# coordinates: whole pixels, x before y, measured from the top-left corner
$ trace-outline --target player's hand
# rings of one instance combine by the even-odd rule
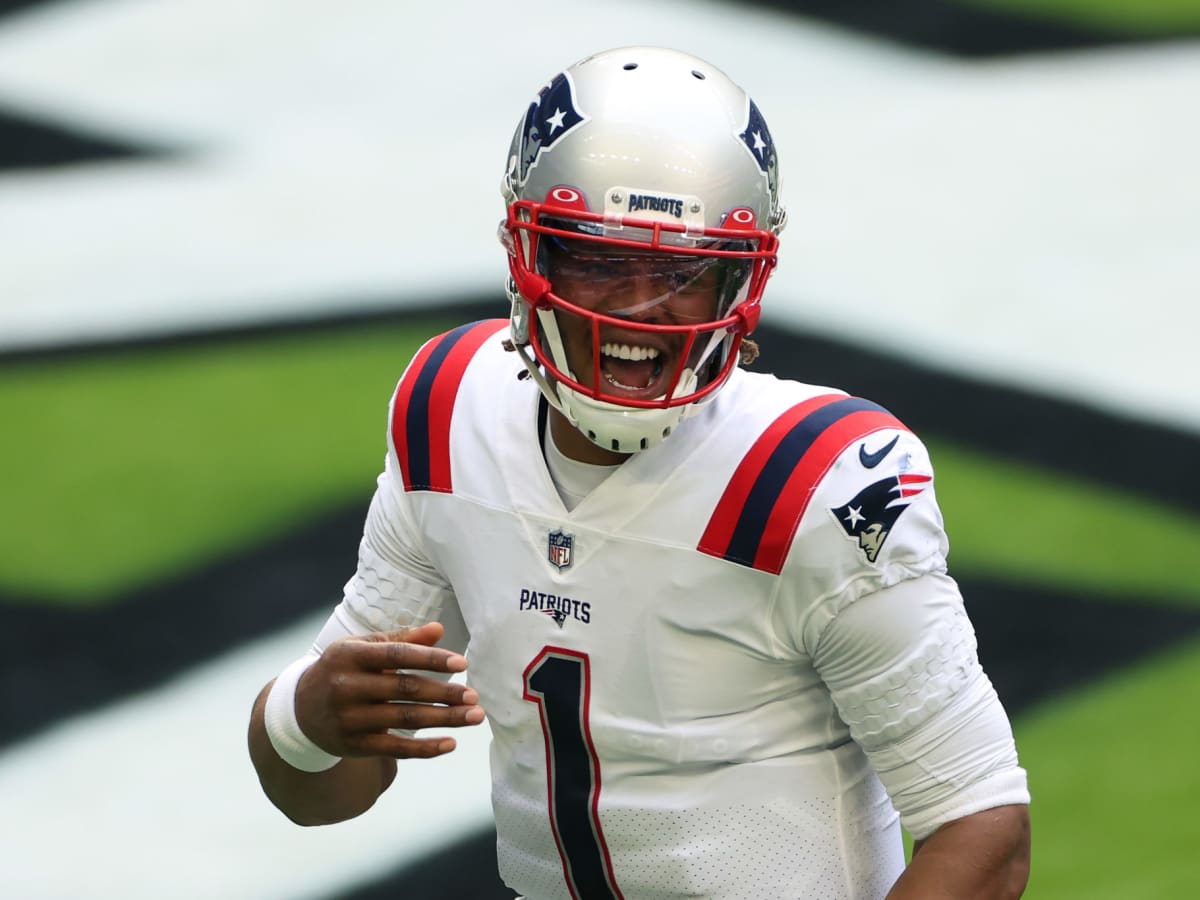
[[[468,666],[464,656],[435,646],[445,633],[441,623],[430,623],[423,626],[338,640],[325,649],[320,659],[305,672],[297,686],[295,706],[298,724],[307,737],[327,752],[340,756],[436,757],[455,749],[453,737],[408,738],[390,734],[389,729],[411,730],[477,725],[485,719],[476,690],[430,677],[422,672],[458,673]]]

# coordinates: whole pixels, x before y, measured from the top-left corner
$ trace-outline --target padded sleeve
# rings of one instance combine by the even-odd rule
[[[1019,765],[1010,722],[978,659],[975,635],[955,582],[943,573],[929,573],[867,594],[838,611],[811,649],[816,669],[828,686],[838,712],[884,784],[906,828],[916,839],[924,839],[944,823],[996,806],[1029,802],[1026,773]]]
[[[448,582],[428,561],[423,551],[421,536],[407,509],[407,496],[397,486],[393,455],[389,454],[388,465],[379,477],[376,491],[370,505],[359,550],[356,572],[345,586],[342,600],[330,618],[341,623],[335,628],[329,623],[318,641],[320,649],[327,645],[326,632],[332,628],[330,640],[346,634],[386,631],[437,620],[446,627],[446,635],[439,646],[464,653],[469,637],[453,592]]]

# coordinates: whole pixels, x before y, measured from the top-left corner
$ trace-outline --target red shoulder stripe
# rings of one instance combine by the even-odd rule
[[[701,552],[774,574],[780,573],[797,528],[815,489],[836,458],[853,442],[873,432],[887,428],[908,429],[885,409],[862,399],[837,395],[825,395],[803,402],[783,413],[765,430],[736,469],[697,547]]]
[[[781,571],[797,529],[815,490],[833,463],[849,445],[877,431],[890,428],[905,428],[902,423],[886,411],[865,410],[848,414],[821,433],[793,470],[767,520],[765,532],[754,561],[754,568],[777,574]]]
[[[839,399],[843,395],[829,394],[814,397],[791,408],[778,417],[763,433],[747,453],[732,475],[699,543],[698,549],[710,555],[723,556],[728,546],[760,474],[779,444],[793,427],[811,413]]]
[[[458,390],[470,361],[483,343],[508,325],[507,320],[487,320],[462,326],[429,341],[417,354],[397,389],[392,411],[391,432],[399,461],[406,491],[452,492],[449,439],[452,416]]]

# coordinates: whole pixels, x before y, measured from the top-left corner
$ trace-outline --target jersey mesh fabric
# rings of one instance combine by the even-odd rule
[[[886,894],[904,863],[900,840],[881,841],[876,830],[879,819],[855,817],[834,798],[805,799],[789,798],[763,804],[721,809],[609,809],[602,816],[613,859],[619,860],[615,872],[618,886],[626,900],[679,900],[688,896],[721,900],[790,900],[800,896],[834,900],[877,900]],[[528,799],[507,794],[496,797],[501,875],[529,900],[571,900],[554,844],[518,846],[505,838],[527,823],[526,815],[515,813]],[[887,806],[887,798],[878,790],[874,803]],[[797,869],[803,870],[803,886],[797,884]],[[526,813],[546,815],[544,810],[529,809]]]

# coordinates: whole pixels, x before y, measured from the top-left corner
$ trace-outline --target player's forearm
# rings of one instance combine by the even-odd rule
[[[915,847],[912,861],[887,896],[888,900],[1013,900],[1022,896],[1028,879],[1030,862],[1030,827],[1027,806],[1013,805],[987,810],[946,824]]]
[[[282,760],[275,751],[266,733],[263,713],[269,683],[255,702],[251,717],[248,738],[250,756],[264,791],[273,804],[295,823],[302,825],[322,825],[342,821],[359,815],[371,807],[396,776],[396,763],[394,759],[383,757],[347,758],[325,772],[307,773],[294,768]]]

